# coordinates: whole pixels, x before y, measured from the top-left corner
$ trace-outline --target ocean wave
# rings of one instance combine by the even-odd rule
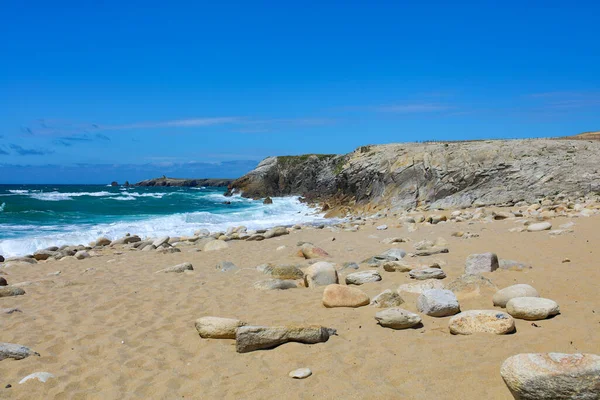
[[[6,204],[4,201],[0,206],[0,212],[3,212],[6,206]]]
[[[52,192],[28,193],[30,197],[38,200],[45,201],[58,201],[71,200],[75,197],[89,196],[90,197],[101,197],[112,196],[116,194],[105,191],[95,192],[69,192],[63,193],[56,191]]]
[[[121,237],[126,233],[136,234],[142,237],[148,237],[192,235],[195,230],[202,229],[207,229],[212,232],[225,231],[230,227],[243,225],[250,229],[263,229],[278,225],[284,225],[288,226],[300,223],[320,223],[333,220],[325,220],[321,214],[316,212],[306,205],[299,202],[297,197],[273,198],[273,204],[267,205],[247,199],[240,200],[254,203],[247,208],[233,212],[223,208],[223,213],[200,212],[182,213],[163,216],[157,216],[100,224],[46,226],[42,229],[32,226],[23,229],[23,232],[36,232],[28,236],[0,240],[0,254],[7,256],[30,254],[42,248],[67,244],[86,244],[102,236],[114,239]]]

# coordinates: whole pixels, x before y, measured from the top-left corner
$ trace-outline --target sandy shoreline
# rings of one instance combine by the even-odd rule
[[[182,244],[180,253],[163,254],[107,247],[96,251],[97,255],[83,260],[53,260],[1,269],[10,284],[24,283],[25,296],[0,298],[0,309],[18,307],[22,312],[0,315],[1,341],[26,345],[42,355],[21,360],[0,361],[0,398],[272,398],[284,395],[289,398],[466,398],[507,399],[512,398],[498,371],[503,361],[514,354],[532,352],[597,353],[599,348],[600,300],[596,287],[600,274],[596,262],[599,215],[577,218],[558,217],[550,219],[554,228],[574,221],[573,231],[552,237],[548,232],[509,232],[511,228],[522,226],[517,217],[495,222],[471,221],[416,225],[416,232],[394,217],[367,220],[356,233],[336,228],[291,230],[291,234],[261,241],[229,241],[226,249],[211,252],[199,251],[195,243]],[[502,259],[518,260],[534,267],[523,271],[500,270],[484,274],[499,288],[522,282],[534,286],[542,296],[558,301],[562,313],[554,318],[535,322],[516,320],[517,333],[503,336],[488,335],[454,336],[448,332],[448,317],[436,318],[423,315],[422,329],[392,330],[377,325],[373,315],[381,309],[371,307],[327,309],[322,304],[323,288],[262,291],[253,288],[254,282],[270,278],[255,269],[265,263],[310,265],[297,255],[299,241],[309,241],[329,252],[331,263],[358,262],[393,247],[412,252],[417,241],[440,237],[446,241],[450,253],[421,258],[425,261],[436,259],[446,273],[445,285],[463,274],[467,255],[492,251]],[[313,345],[287,343],[274,349],[243,354],[236,353],[234,340],[200,339],[193,322],[201,316],[234,317],[259,325],[317,324],[338,329],[338,334],[327,342]],[[383,280],[358,287],[372,298],[386,289],[396,290],[400,284],[413,283],[407,273],[387,272],[378,268]],[[483,290],[479,295],[459,296],[461,309],[493,309],[491,298],[494,291]],[[180,274],[155,274],[158,270],[184,262],[193,263],[194,272]],[[17,384],[24,376],[42,370],[57,376],[45,383],[31,382]],[[286,374],[299,367],[310,367],[314,375],[304,380],[293,380]],[[416,294],[400,293],[406,302],[401,307],[416,313]],[[230,261],[240,268],[227,273],[215,269],[216,263]],[[385,244],[380,241],[390,237],[409,237],[409,243]],[[451,236],[454,231],[472,232],[480,236],[468,239]],[[344,276],[356,270],[340,270],[341,282]],[[385,223],[388,230],[375,229]],[[361,264],[360,270],[373,269]]]

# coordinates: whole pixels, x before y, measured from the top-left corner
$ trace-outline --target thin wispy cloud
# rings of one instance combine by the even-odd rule
[[[266,128],[279,128],[283,126],[322,126],[334,123],[334,119],[320,118],[256,118],[232,116],[228,117],[193,118],[151,122],[139,122],[123,124],[76,123],[58,120],[39,119],[27,126],[22,127],[21,131],[24,136],[41,136],[56,137],[56,144],[68,146],[70,142],[74,142],[83,137],[82,141],[95,139],[110,140],[109,133],[113,132],[145,129],[178,128],[199,128],[233,126],[236,132],[243,133],[265,133],[271,130]]]
[[[53,152],[51,151],[47,151],[32,149],[27,149],[15,144],[11,144],[9,145],[10,149],[11,149],[15,151],[15,153],[21,156],[39,156],[43,155],[50,154]]]
[[[443,104],[427,103],[415,103],[413,104],[401,104],[387,105],[374,107],[374,110],[380,112],[393,113],[406,114],[425,113],[429,113],[445,111],[452,109],[452,107]]]
[[[524,96],[533,101],[532,109],[535,111],[546,111],[561,112],[580,111],[584,112],[588,110],[595,110],[600,108],[600,93],[588,92],[564,91],[557,91],[553,92],[535,93]]]
[[[0,148],[0,155],[9,155],[9,152],[8,152],[2,148]]]

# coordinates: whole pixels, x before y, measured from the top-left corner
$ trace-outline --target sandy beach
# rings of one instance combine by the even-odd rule
[[[41,355],[19,360],[0,361],[0,397],[13,399],[52,398],[62,399],[137,398],[262,399],[266,398],[331,399],[350,397],[363,399],[508,399],[513,398],[498,372],[503,361],[514,354],[539,352],[596,353],[600,347],[600,298],[597,287],[600,271],[596,266],[599,216],[550,219],[553,227],[573,221],[573,231],[554,236],[546,232],[509,232],[511,228],[522,226],[523,218],[415,225],[416,231],[390,214],[385,218],[367,219],[356,233],[335,227],[290,229],[290,234],[262,241],[229,241],[226,250],[204,252],[195,243],[180,243],[181,252],[169,254],[135,251],[118,246],[91,250],[92,258],[39,261],[36,265],[20,263],[0,270],[9,283],[24,288],[26,295],[0,298],[0,309],[17,308],[22,312],[0,313],[1,341],[26,345]],[[379,309],[369,305],[357,308],[325,308],[322,303],[323,287],[264,291],[253,288],[255,282],[269,278],[255,268],[263,263],[309,265],[310,261],[298,256],[297,242],[309,241],[330,253],[326,260],[341,269],[344,262],[359,262],[390,248],[400,248],[410,253],[419,240],[443,238],[450,253],[417,258],[425,262],[436,260],[448,276],[440,282],[447,284],[463,274],[467,255],[494,251],[500,259],[518,260],[533,267],[521,271],[500,269],[483,275],[500,289],[520,282],[534,286],[542,296],[555,300],[560,306],[560,316],[535,322],[516,319],[516,333],[507,335],[477,334],[466,336],[449,334],[447,317],[437,318],[422,314],[422,328],[398,330],[380,327],[373,317]],[[314,324],[337,329],[338,335],[318,344],[287,343],[273,349],[237,354],[234,340],[202,339],[194,327],[194,320],[204,316],[237,318],[255,325],[301,325]],[[380,267],[381,281],[357,286],[372,298],[386,289],[396,291],[401,284],[416,282],[407,273],[386,271]],[[491,304],[495,289],[484,288],[478,293],[457,293],[461,310],[500,310]],[[56,375],[45,383],[34,381],[17,384],[25,376],[41,370]],[[189,261],[195,270],[183,273],[155,273],[161,269]],[[417,294],[401,292],[403,308],[416,313]],[[288,372],[301,367],[309,367],[314,374],[305,380],[290,379]],[[231,261],[239,268],[224,273],[214,267],[221,261]],[[401,237],[411,240],[405,243],[383,244],[384,238]],[[457,230],[480,235],[468,239],[451,236]],[[357,270],[339,270],[341,284],[344,276]],[[359,271],[373,269],[361,263]],[[385,223],[388,230],[375,229]]]

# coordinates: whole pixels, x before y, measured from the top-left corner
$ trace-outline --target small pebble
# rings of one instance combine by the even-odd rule
[[[312,371],[308,368],[301,368],[294,370],[289,373],[289,377],[296,379],[303,379],[308,377],[312,375]]]
[[[572,261],[568,258],[564,258],[562,261],[562,263],[568,263]]]

